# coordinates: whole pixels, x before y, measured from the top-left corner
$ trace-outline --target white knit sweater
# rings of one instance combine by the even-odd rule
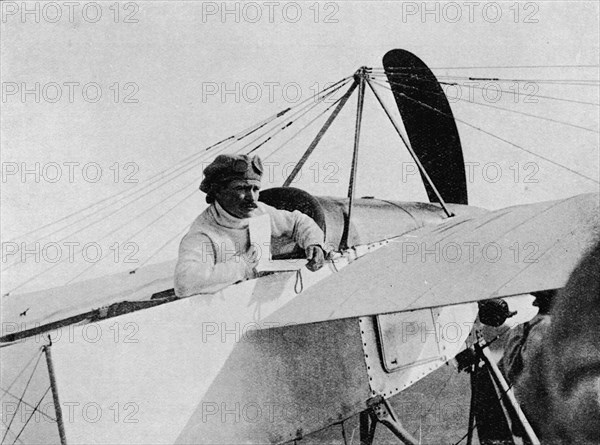
[[[237,282],[254,277],[255,273],[251,266],[244,260],[243,255],[250,247],[249,226],[249,219],[238,219],[227,212],[216,202],[198,216],[180,243],[178,260],[175,271],[175,294],[180,297],[203,293],[211,293]],[[315,222],[308,216],[298,211],[291,212],[277,209],[260,202],[252,216],[258,216],[262,214],[269,214],[271,222],[272,249],[275,250],[281,246],[293,241],[303,248],[316,244],[324,247],[324,234]]]

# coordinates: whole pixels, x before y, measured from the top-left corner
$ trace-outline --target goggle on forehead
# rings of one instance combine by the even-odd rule
[[[232,170],[237,173],[244,173],[248,171],[252,166],[256,172],[262,174],[263,172],[263,167],[261,159],[256,155],[251,158],[247,157],[231,160],[233,161],[232,166]]]

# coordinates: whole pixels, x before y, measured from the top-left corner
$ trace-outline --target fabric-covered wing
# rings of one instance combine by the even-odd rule
[[[505,208],[474,218],[455,217],[436,227],[426,227],[409,233],[377,251],[356,261],[313,288],[307,290],[271,316],[268,320],[279,324],[294,323],[298,324],[443,306],[563,287],[570,273],[586,250],[597,240],[600,232],[598,194],[585,194],[566,199]]]
[[[2,322],[6,325],[15,325],[21,330],[57,321],[118,302],[149,300],[153,294],[173,287],[173,273],[175,266],[175,260],[146,266],[139,269],[133,274],[125,272],[79,282],[64,286],[27,293],[3,296],[1,304],[2,310]],[[6,328],[2,334],[10,333],[10,329]],[[19,316],[26,310],[26,317]]]

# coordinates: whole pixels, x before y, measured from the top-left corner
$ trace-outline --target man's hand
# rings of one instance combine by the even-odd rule
[[[306,258],[309,260],[306,266],[310,271],[314,272],[322,268],[324,263],[325,257],[324,250],[317,244],[308,246],[305,250],[306,254]]]

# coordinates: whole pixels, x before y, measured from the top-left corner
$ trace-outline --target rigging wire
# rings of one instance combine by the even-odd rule
[[[11,434],[16,437],[16,439],[15,440],[22,444],[23,444],[23,441],[17,437],[17,433],[15,433],[11,431]],[[2,422],[2,423],[6,429],[7,426],[3,419]]]
[[[0,390],[4,392],[4,395],[8,395],[13,398],[19,401],[19,397],[13,394],[5,389],[0,387]],[[56,422],[56,419],[51,416],[47,414],[43,411],[39,411],[42,415],[51,421]],[[22,403],[30,408],[34,408],[35,407],[24,400],[22,400]]]
[[[256,138],[244,145],[239,151],[252,144],[265,135],[276,130],[273,136],[266,139],[263,143],[268,141],[272,137],[288,127],[297,119],[301,117],[321,103],[317,101],[312,104],[308,101],[317,96],[316,94],[303,101],[304,105],[289,117],[290,121],[287,125],[278,129],[274,127],[266,131]],[[101,221],[105,221],[109,217],[122,210],[126,207],[151,193],[176,178],[173,177],[167,181],[152,188],[136,198],[128,202],[123,206],[116,209],[107,215],[100,215],[98,218],[87,225],[75,231],[70,233],[56,242],[61,242],[74,235],[96,224]],[[318,93],[321,96],[320,101],[334,94],[347,83],[348,77],[326,88],[330,90],[324,93],[325,89]],[[203,160],[208,156],[205,150],[197,160],[186,168],[184,164],[169,174],[171,175],[179,170],[183,169],[179,176],[193,169]],[[252,130],[227,145],[218,149],[217,152],[221,152],[228,148],[236,142],[253,133],[256,130]],[[3,271],[4,271],[22,262],[22,255],[21,259],[17,259],[14,263],[4,268]],[[73,223],[60,229],[60,231],[74,224]],[[285,113],[281,112],[274,116],[281,116]],[[88,217],[87,216],[79,220],[75,222],[76,223]],[[216,144],[208,148],[217,146]],[[302,110],[302,108],[306,108],[306,110]],[[140,191],[143,189],[139,189],[136,191]],[[61,262],[60,260],[57,264]]]
[[[5,394],[1,395],[0,398],[0,402],[4,397],[10,390],[23,373],[29,366],[38,355],[39,353],[40,357],[43,352],[40,348],[40,351],[37,352],[33,354],[33,355],[27,363],[21,370],[8,387],[5,391]]]
[[[342,88],[347,82],[348,78],[346,78],[344,83],[340,84],[326,94],[321,97],[313,103],[305,105],[306,110],[298,109],[294,115],[290,116],[289,121],[284,126],[280,127],[276,133],[260,142],[258,144],[250,153],[259,148],[270,140],[278,133],[286,129],[290,126],[296,121],[305,115],[310,111],[315,108],[322,103],[323,103],[326,98],[334,94]],[[238,150],[238,153],[250,145],[252,145],[258,141],[261,137],[258,137]],[[267,134],[266,132],[263,136]]]
[[[280,129],[282,130],[286,129],[298,119],[302,117],[317,106],[324,102],[324,98],[325,99],[333,94],[333,91],[332,94],[328,95],[327,97],[323,97],[323,99],[315,104],[310,108],[304,112],[294,121],[292,121],[287,124],[283,127]],[[263,146],[263,145],[273,138],[271,137],[270,137],[260,143],[246,154],[250,154],[252,153]],[[336,87],[335,92],[342,88],[345,84],[341,84],[337,89]]]
[[[133,196],[152,185],[160,181],[164,180],[169,176],[175,173],[186,165],[184,164],[175,170],[174,170],[167,175],[151,181],[140,188],[130,192],[130,195]],[[95,215],[86,215],[81,218],[56,230],[55,231],[36,240],[38,242],[43,239],[53,235],[84,220]],[[114,211],[108,215],[99,216],[97,220],[80,229],[70,233],[58,241],[56,242],[60,242],[65,240],[71,236],[82,231],[98,222],[117,212]],[[144,193],[144,194],[126,204],[117,210],[117,211],[136,201],[142,197],[163,186],[167,183],[174,179],[173,177],[161,185],[160,184]],[[16,260],[11,264],[2,269],[3,272],[22,262],[22,255],[21,258]],[[125,197],[123,197],[113,203],[108,204],[96,212],[98,212],[112,206],[125,199]],[[202,158],[193,163],[185,172],[196,166],[198,162],[201,162]],[[226,146],[226,147],[230,146],[233,142]],[[197,152],[194,156],[198,155]],[[202,156],[206,156],[203,153]],[[128,199],[131,196],[127,196]],[[219,151],[223,149],[222,147]]]
[[[593,182],[598,184],[600,182],[592,177],[588,176],[558,162],[530,150],[482,128],[458,118],[454,117],[455,120],[473,128],[523,151],[531,154],[552,164]],[[440,110],[425,103],[417,100],[401,92],[399,94],[406,98],[438,113],[450,118],[451,116],[445,113]],[[375,83],[384,88],[391,90],[390,87],[375,80]]]
[[[290,110],[292,108],[288,108],[250,127],[235,135],[230,136],[204,149],[205,152],[219,145],[232,139],[234,139],[238,141],[265,125],[272,120],[278,118]],[[109,196],[88,206],[83,209],[78,210],[55,221],[51,222],[19,236],[13,239],[19,239],[57,223],[67,219],[70,217],[82,212],[99,204],[122,194],[127,193],[127,191],[122,191]],[[190,160],[197,156],[203,152],[196,152],[179,161],[172,166],[157,173],[146,180],[152,182],[151,180],[158,177],[177,165],[181,164],[185,165]]]
[[[469,81],[511,82],[516,83],[544,83],[560,85],[587,86],[600,86],[600,81],[596,79],[555,79],[533,78],[507,78],[492,76],[472,76],[462,75],[438,74],[434,77],[438,79],[444,78],[449,80],[454,79]],[[396,77],[417,78],[423,80],[418,73],[389,73]],[[385,72],[378,72],[374,75],[385,75]]]
[[[39,406],[50,390],[52,386],[49,386],[44,393],[36,405],[33,411],[27,419],[26,421],[17,435],[13,444],[14,445],[21,435],[25,429],[27,425],[37,410],[38,410]]]
[[[367,79],[367,83],[371,89],[382,108],[394,127],[398,135],[416,164],[423,178],[427,183],[432,191],[435,195],[438,202],[448,217],[454,216],[454,214],[449,211],[443,198],[417,155],[414,151],[407,137],[405,137],[401,129],[397,124],[381,98],[374,87],[372,85],[368,77]]]
[[[195,194],[197,190],[195,190],[169,209],[163,214],[148,224],[131,236],[129,238],[125,243],[129,242],[133,238],[144,230],[148,228],[170,212],[172,210],[181,204]],[[64,258],[56,263],[13,288],[4,295],[7,295],[45,274],[59,265],[67,258]],[[97,265],[104,259],[108,257],[107,255],[92,264],[66,282],[64,285],[68,285],[84,273]],[[143,214],[165,201],[191,184],[191,183],[185,186],[153,206],[141,213]],[[302,112],[299,117],[301,117],[323,102],[317,102],[311,105],[306,111]],[[85,227],[84,229],[94,224],[123,209],[123,207],[116,210],[110,214],[101,218]],[[330,91],[325,96],[324,94],[323,99],[331,95],[344,86],[344,82],[336,88]],[[130,220],[108,233],[104,235],[102,239],[128,224],[132,220]],[[279,129],[277,133],[282,131],[291,126],[288,124]],[[257,140],[258,138],[250,142],[237,151],[240,151]],[[148,192],[143,195],[130,202],[125,205],[126,206],[148,194]],[[134,219],[140,216],[142,214],[138,214]],[[300,113],[299,109],[296,114]],[[76,233],[81,231],[82,229],[76,232]],[[192,182],[196,182],[196,179]],[[269,132],[273,130],[272,128]]]
[[[530,117],[548,121],[565,125],[575,128],[596,133],[600,133],[600,131],[592,128],[580,126],[572,123],[555,119],[537,115],[490,104],[468,100],[457,97],[457,99],[463,102],[498,109],[505,111]],[[385,81],[387,83],[402,86],[406,88],[410,88],[414,90],[421,91],[419,88],[399,82]],[[440,92],[429,89],[424,90],[439,96],[446,96],[444,92]]]
[[[182,236],[182,235],[192,226],[188,224],[188,225],[184,227],[181,231],[178,232],[173,236],[158,249],[147,258],[138,266],[129,273],[135,273],[138,269],[142,267],[151,259],[164,249],[172,242]]]
[[[50,271],[62,264],[68,257],[65,257],[46,269],[37,274],[34,275],[10,290],[4,296],[8,295]],[[101,241],[111,234],[125,226],[138,217],[159,205],[160,204],[191,185],[191,183],[186,185],[173,194],[165,198],[136,216],[135,218],[127,221],[111,231],[102,236],[98,241]],[[99,263],[109,256],[104,256],[80,273],[75,276],[75,278]],[[181,201],[179,203],[186,200],[195,194],[195,190],[189,194]],[[70,283],[75,279],[73,278],[65,283],[65,285]],[[84,250],[82,248],[75,253],[80,253]],[[123,243],[126,244],[128,240]],[[196,183],[196,180],[192,181]]]
[[[133,273],[149,261],[149,260],[166,247],[177,237],[187,229],[189,228],[189,224],[187,226],[170,239],[142,263],[132,271]],[[152,225],[168,213],[175,207],[195,194],[195,189],[194,192],[190,194],[170,209],[164,214],[147,225],[130,237],[126,242],[130,241],[132,239],[137,235]],[[316,104],[297,117],[299,118],[316,107]],[[178,192],[186,188],[197,181],[195,180],[179,189]],[[81,273],[74,277],[65,284],[68,284],[81,275]],[[341,86],[331,91],[328,95],[332,94],[344,85],[342,84]],[[288,124],[283,127],[279,130],[280,132],[286,129],[290,125]],[[264,144],[262,142],[259,146],[251,150],[250,153],[254,151]],[[87,270],[95,266],[101,260],[86,269]],[[242,151],[244,147],[243,147],[236,151],[238,152]],[[270,136],[267,141],[272,138]],[[245,146],[246,148],[250,143]],[[289,122],[293,123],[294,121]]]
[[[145,226],[138,230],[125,241],[124,242],[125,244],[131,241],[136,236],[140,233],[148,228],[169,214],[169,212],[180,205],[196,193],[196,189],[191,192],[182,199],[172,206],[165,212],[160,215]],[[65,286],[69,284],[89,270],[94,267],[98,264],[104,259],[108,257],[108,255],[95,262],[73,277],[64,284]]]
[[[326,113],[334,106],[338,104],[341,101],[342,97],[340,97],[333,103],[318,115],[310,121],[287,140],[266,156],[265,155],[265,160],[268,159],[285,146],[293,139],[299,134],[310,126]]]
[[[600,103],[594,102],[590,102],[573,99],[561,98],[559,97],[535,94],[535,98],[541,98],[545,99],[565,102],[581,104],[595,106],[600,106]],[[511,94],[515,96],[522,93],[515,91],[509,91],[501,89],[496,90],[502,93]],[[454,86],[459,84],[453,82],[438,82],[441,84]],[[485,88],[477,86],[470,86],[479,90],[485,90]]]
[[[13,238],[12,241],[27,237],[29,235],[48,227],[63,221],[75,215],[91,208],[115,197],[128,192],[129,191],[122,191],[104,198],[84,208],[71,213],[56,220]],[[152,183],[155,178],[157,178],[173,167],[172,166],[159,172],[146,180]],[[205,150],[209,150],[235,137],[236,136],[231,136],[206,148]],[[199,154],[195,153],[178,162],[179,163],[184,163],[188,161]],[[55,230],[52,234],[57,232]],[[49,236],[48,234],[43,237]]]
[[[574,64],[572,65],[567,64],[563,65],[512,65],[478,66],[461,66],[453,67],[449,66],[443,67],[389,67],[387,71],[416,71],[429,69],[434,70],[459,69],[525,69],[548,68],[599,68],[600,65],[594,64],[587,65],[583,64]],[[381,70],[385,71],[385,67],[376,67],[372,70]]]
[[[15,409],[15,412],[11,418],[6,431],[4,435],[0,441],[0,443],[4,443],[4,441],[13,422],[17,415],[19,408],[33,377],[38,366],[43,353],[41,350],[38,356],[37,360],[20,398]],[[33,414],[35,412],[34,408]]]
[[[126,221],[112,230],[102,236],[97,242],[101,241],[105,239],[110,235],[129,224],[133,221],[166,201],[196,182],[195,178],[192,182],[185,185],[174,193],[171,194],[157,203],[137,215],[133,218]],[[36,275],[32,277],[23,284],[25,284],[51,270],[61,264],[67,258],[64,258],[54,264],[47,269]],[[104,257],[93,263],[92,267],[100,262],[108,256],[104,256]],[[190,197],[195,194],[195,190],[183,199],[185,200]],[[7,293],[10,293],[20,287],[16,287]],[[81,253],[83,250],[83,248],[77,251],[77,253]],[[125,244],[131,240],[127,240],[122,243]],[[69,283],[74,280],[69,280],[65,285]]]
[[[462,121],[459,119],[452,118],[458,121],[460,121],[466,124],[466,125],[470,125],[470,124],[464,121]],[[398,84],[400,83],[391,82],[387,80],[386,81],[387,83],[391,83]],[[444,93],[433,92],[433,90],[432,93],[438,94],[442,94]],[[389,87],[382,85],[380,85],[388,89],[390,89]],[[440,111],[442,110],[435,110],[438,112],[444,114]],[[474,102],[477,104],[484,105],[477,102]],[[597,132],[594,130],[590,129],[588,130],[592,131]],[[439,156],[443,155],[440,152]],[[416,89],[415,87],[411,87],[411,88]],[[512,144],[512,142],[508,142],[511,144]],[[511,110],[506,110],[509,111],[513,111]],[[527,149],[522,148],[525,150]],[[427,90],[430,91],[431,91],[431,90]],[[502,107],[497,107],[500,108]]]
[[[173,241],[178,237],[190,227],[188,224],[186,227],[171,238],[149,257],[145,261],[132,271],[134,273],[141,267],[149,261],[154,256],[165,248]],[[196,193],[194,189],[194,192],[193,192],[184,198],[178,203],[162,215],[154,220],[143,228],[130,237],[125,243],[126,243],[132,239],[137,235],[152,225],[163,217],[167,214],[174,208],[176,207]],[[65,285],[70,283],[80,276],[88,270],[92,268],[102,260],[101,259],[90,266],[67,282]],[[315,105],[298,117],[302,117],[306,112],[310,111],[317,106]],[[288,124],[280,129],[280,132],[290,126]],[[256,147],[249,152],[250,153],[254,151],[262,145],[261,143],[258,147]],[[183,189],[192,184],[188,184],[178,191],[184,190]],[[331,94],[333,94],[337,90],[332,90]],[[314,122],[314,118],[309,124]],[[240,152],[243,148],[236,152]],[[342,85],[338,89],[344,86]],[[322,112],[319,116],[323,114]],[[307,127],[305,126],[303,129]]]
[[[572,86],[583,86],[600,87],[600,81],[585,79],[515,79],[492,77],[455,76],[443,75],[439,75],[435,77],[449,80],[458,79],[458,80],[475,81],[504,82],[529,84],[527,83],[536,84],[540,84]]]
[[[46,273],[62,264],[69,257],[65,257],[46,269],[24,281],[3,295],[6,296],[17,290],[41,276],[45,275]],[[192,184],[188,183],[182,188],[157,203],[148,209],[147,209],[132,219],[126,221],[115,229],[107,233],[101,238],[98,241],[105,239],[109,235],[115,232],[135,219],[173,196]],[[116,213],[124,208],[125,206],[117,209],[110,214],[99,219],[79,230],[68,236],[70,236],[83,230],[99,222],[104,220],[109,216]],[[126,204],[126,206],[134,202],[147,195],[150,191]],[[197,192],[194,190],[194,191],[185,197],[184,201]],[[91,267],[92,267],[100,262],[102,260],[97,260]],[[85,247],[83,247],[76,252],[81,253]],[[69,280],[66,284],[68,284],[73,280]],[[196,180],[192,181],[196,183]]]
[[[595,102],[579,101],[581,100],[563,98],[552,96],[543,95],[535,94],[535,98],[541,98],[551,100],[573,103],[595,106],[600,106],[600,103]],[[511,91],[500,89],[495,89],[495,91],[508,94],[513,94],[511,95],[516,96],[523,93],[516,91]],[[455,82],[451,82],[438,81],[439,85],[457,86],[461,85]],[[473,85],[469,85],[470,88],[486,91],[486,88]],[[434,84],[437,81],[433,80],[420,79],[421,82]],[[376,75],[382,76],[380,73]]]
[[[302,106],[307,102],[321,95],[327,91],[336,87],[352,77],[348,76],[317,92],[308,98],[292,107],[287,108],[249,127],[234,135],[228,137],[204,149],[203,151],[194,153],[179,161],[174,165],[155,174],[146,181],[149,181],[159,177],[169,170],[180,164],[184,165],[198,155],[232,139],[238,141],[248,136],[272,121],[282,116],[291,110],[298,107]],[[23,238],[67,219],[86,210],[90,209],[99,204],[131,191],[129,190],[119,192],[109,196],[86,207],[78,210],[56,220],[20,235],[12,239],[12,241]]]

